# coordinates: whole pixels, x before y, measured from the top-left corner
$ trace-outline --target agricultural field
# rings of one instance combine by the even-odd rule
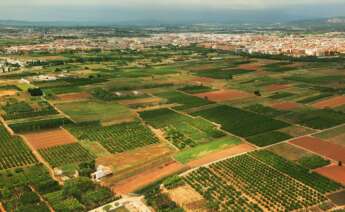
[[[29,102],[30,103],[23,101],[19,101],[16,99],[8,99],[5,104],[2,105],[2,109],[5,113],[3,116],[4,120],[22,119],[34,117],[39,116],[45,116],[58,114],[58,113],[48,102],[40,100]]]
[[[72,102],[60,103],[56,104],[57,109],[58,108],[76,122],[84,122],[97,121],[99,120],[103,122],[110,122],[116,120],[127,120],[133,119],[134,115],[131,111],[127,108],[114,102],[113,103],[97,101],[83,101],[81,102]]]
[[[219,124],[221,124],[223,129],[229,132],[242,137],[249,137],[283,128],[289,126],[289,124],[281,121],[277,120],[261,115],[250,112],[245,111],[237,108],[224,105],[196,112],[191,115],[200,116]]]
[[[149,128],[140,123],[141,122],[135,121],[137,122],[119,124],[115,125],[107,126],[102,126],[98,123],[87,123],[74,125],[74,124],[66,126],[67,129],[80,140],[97,141],[107,150],[112,153],[118,153],[154,144],[159,143],[158,139]]]
[[[200,98],[185,94],[178,92],[165,92],[167,93],[162,93],[154,94],[157,96],[161,98],[163,98],[167,100],[167,103],[175,103],[180,105],[173,108],[180,110],[190,109],[190,108],[203,106],[211,103],[205,99]]]
[[[326,197],[317,191],[307,186],[301,182],[289,177],[272,167],[255,159],[248,155],[243,155],[213,164],[206,168],[202,167],[184,176],[183,179],[208,201],[211,206],[214,210],[242,210],[244,209],[252,211],[278,211],[304,209],[321,204],[327,201]]]
[[[49,164],[53,167],[58,167],[63,165],[77,163],[86,162],[90,161],[94,159],[94,156],[92,155],[78,143],[73,143],[75,144],[68,144],[51,147],[38,149],[38,151]]]
[[[37,160],[28,147],[23,141],[20,137],[10,135],[6,128],[2,125],[0,123],[0,150],[1,148],[0,156],[1,154],[0,161],[0,170],[4,170],[12,168],[29,166],[38,163],[38,161]]]
[[[270,57],[263,55],[242,55],[226,50],[204,48],[195,44],[188,46],[148,46],[138,51],[130,49],[108,49],[76,50],[65,52],[27,52],[23,54],[11,53],[3,58],[22,61],[24,65],[18,70],[0,74],[0,202],[7,211],[65,211],[87,211],[100,207],[106,208],[108,203],[130,193],[143,194],[147,205],[157,211],[332,211],[336,203],[329,197],[345,190],[344,172],[345,154],[345,109],[344,62],[305,58]],[[73,42],[81,36],[83,40],[96,39],[102,45],[102,39],[112,41],[111,35],[119,33],[120,40],[124,29],[102,33],[103,29],[96,29],[59,40]],[[109,176],[101,177],[96,183],[89,179],[100,164],[113,172]],[[138,32],[133,27],[127,39]],[[35,42],[18,40],[18,44]],[[143,34],[142,40],[148,38],[150,34]],[[59,39],[46,34],[52,40]],[[111,46],[118,45],[115,39]]]

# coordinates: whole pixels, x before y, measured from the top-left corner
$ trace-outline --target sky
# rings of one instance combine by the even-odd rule
[[[317,18],[343,15],[345,10],[345,0],[0,0],[0,19],[5,20],[46,21],[77,21],[111,22],[115,23],[120,22],[205,22],[267,21],[274,22],[286,21],[302,19]]]

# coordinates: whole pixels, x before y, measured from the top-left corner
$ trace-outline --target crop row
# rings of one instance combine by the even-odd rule
[[[326,178],[316,173],[312,172],[305,168],[293,162],[287,160],[271,152],[267,151],[258,151],[250,154],[258,159],[280,171],[287,174],[292,177],[322,193],[326,193],[338,190],[342,188],[341,185]]]
[[[201,116],[207,119],[217,123],[221,124],[223,129],[227,130],[229,132],[237,135],[243,137],[248,137],[267,132],[275,130],[289,126],[287,123],[277,120],[271,118],[266,116],[242,110],[237,108],[224,105],[219,106],[203,110],[192,114],[196,116]]]
[[[0,125],[0,170],[6,169],[23,166],[31,165],[37,163],[37,160],[29,149],[24,143],[21,138],[17,137],[12,137],[3,126]]]
[[[39,152],[50,165],[54,167],[57,167],[68,164],[77,163],[94,160],[94,156],[92,155],[78,143],[73,143],[75,144],[69,144],[52,147],[43,149],[40,149]]]
[[[222,161],[212,165],[208,168],[202,168],[189,174],[185,179],[191,186],[213,204],[216,209],[229,210],[234,210],[242,207],[252,211],[289,211],[301,209],[306,209],[312,206],[320,204],[328,200],[327,198],[317,191],[269,166],[264,163],[257,160],[248,155],[242,155],[237,157]]]
[[[166,139],[170,141],[175,146],[179,149],[183,149],[196,146],[196,142],[195,142],[191,139],[187,137],[183,134],[174,128],[172,127],[166,127],[164,130],[166,135]]]
[[[100,142],[109,152],[114,153],[118,153],[149,145],[154,144],[159,142],[158,140],[149,128],[138,122],[134,122],[130,123],[127,123],[109,126],[103,127],[98,124],[68,125],[67,127],[70,131],[70,132],[81,140],[85,140],[96,141]]]
[[[58,112],[48,103],[44,101],[41,101],[37,103],[39,108],[35,109],[25,102],[19,102],[7,103],[3,108],[6,113],[7,114],[3,115],[4,119],[7,120],[20,119],[33,117],[40,116],[58,114]]]

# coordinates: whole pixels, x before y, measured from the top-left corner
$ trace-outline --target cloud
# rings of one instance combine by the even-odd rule
[[[188,7],[207,8],[250,9],[261,9],[299,5],[332,4],[337,4],[344,3],[344,0],[274,0],[205,0],[24,0],[1,0],[1,5],[4,6],[18,7],[27,6],[35,7],[42,6],[101,6],[124,7],[130,7],[134,8],[143,7],[175,7],[179,8]]]

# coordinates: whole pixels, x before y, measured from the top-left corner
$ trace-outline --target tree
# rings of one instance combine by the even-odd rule
[[[254,94],[257,96],[261,96],[261,92],[259,90],[255,90],[257,91],[254,91]]]
[[[29,88],[28,91],[29,92],[31,96],[42,96],[43,95],[43,91],[39,88]]]

